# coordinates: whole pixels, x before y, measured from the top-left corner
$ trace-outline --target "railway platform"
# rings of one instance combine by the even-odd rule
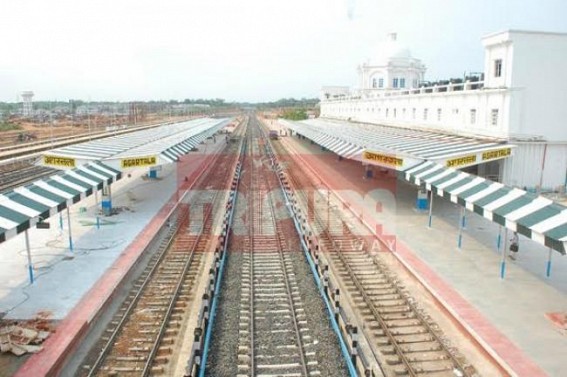
[[[65,355],[75,348],[88,329],[91,322],[111,300],[115,289],[166,220],[180,189],[187,187],[196,179],[199,173],[223,147],[223,143],[215,143],[207,139],[200,152],[182,158],[181,162],[164,167],[160,172],[158,179],[148,179],[146,169],[135,170],[113,185],[113,206],[122,210],[118,215],[100,218],[100,228],[96,224],[96,204],[93,195],[71,207],[71,225],[75,247],[73,253],[69,250],[67,242],[67,218],[63,222],[64,229],[60,230],[58,217],[50,218],[51,228],[47,230],[32,229],[30,236],[36,279],[32,286],[28,281],[23,236],[15,237],[2,245],[3,262],[0,266],[4,284],[0,289],[0,307],[6,318],[20,320],[31,319],[40,312],[49,314],[49,319],[56,322],[55,330],[44,343],[42,351],[31,356],[17,371],[16,376],[53,375],[61,368]]]
[[[396,257],[433,295],[493,358],[504,366],[507,374],[521,376],[567,375],[567,365],[562,358],[567,349],[564,332],[547,318],[548,313],[565,313],[567,309],[567,259],[554,252],[551,277],[546,276],[547,249],[527,239],[521,239],[519,256],[515,261],[508,259],[505,279],[500,278],[500,255],[497,250],[498,226],[469,211],[461,248],[458,248],[459,220],[460,209],[454,204],[435,197],[432,227],[428,229],[428,212],[415,210],[416,187],[397,181],[395,177],[377,174],[372,178],[365,178],[366,172],[359,162],[351,160],[339,160],[337,156],[306,140],[295,137],[282,137],[280,142],[304,165],[308,165],[315,180],[337,192],[342,202],[356,213],[356,221],[362,220],[368,224],[380,224],[381,238],[393,243]],[[394,202],[378,206],[361,205],[363,199],[375,189],[390,190]]]

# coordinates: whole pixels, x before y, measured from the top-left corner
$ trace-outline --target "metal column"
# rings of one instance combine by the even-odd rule
[[[462,244],[463,230],[465,227],[466,221],[466,217],[465,215],[466,211],[465,207],[461,207],[461,215],[459,221],[459,226],[458,245],[457,244],[459,250],[460,249],[462,248]]]
[[[506,263],[507,250],[508,240],[508,230],[509,229],[505,228],[504,239],[504,246],[502,254],[500,270],[500,275],[501,279],[504,279],[505,275]]]
[[[546,270],[546,277],[548,277],[549,279],[551,272],[551,267],[552,251],[551,246],[548,251],[548,258]]]
[[[497,238],[497,252],[500,253],[501,244],[502,236],[502,225],[500,225],[499,228],[499,230]]]
[[[431,228],[432,224],[432,214],[433,200],[434,196],[433,191],[430,191],[430,197],[429,212],[428,227]]]
[[[71,222],[71,218],[70,214],[69,207],[67,207],[68,226],[69,240],[69,248],[72,253],[73,251],[73,244],[72,233]]]
[[[30,243],[29,239],[28,230],[26,229],[24,233],[25,233],[25,240],[27,253],[28,267],[29,274],[30,284],[34,284],[34,277],[33,266],[31,256]]]

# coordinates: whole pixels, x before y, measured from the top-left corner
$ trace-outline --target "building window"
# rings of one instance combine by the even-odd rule
[[[400,78],[399,80],[399,84],[400,88],[405,88],[405,78]]]
[[[372,88],[376,88],[377,86],[377,82],[376,78],[373,78],[372,81]]]
[[[413,87],[416,88],[418,87],[418,81],[419,80],[415,79],[413,81]]]
[[[388,117],[389,113],[389,109],[387,108],[385,113],[385,117]]]
[[[498,116],[499,110],[497,109],[492,109],[491,112],[491,125],[493,126],[497,126],[498,122]]]
[[[397,109],[394,109],[393,112],[393,117],[396,118],[397,116]]]
[[[416,108],[412,108],[412,119],[416,119]]]
[[[502,59],[496,59],[494,62],[494,76],[497,77],[501,77],[502,73]]]
[[[475,124],[476,122],[476,109],[471,109],[470,112],[470,124]]]
[[[428,109],[426,107],[423,112],[423,120],[427,120],[428,113]]]
[[[439,108],[437,110],[437,121],[441,121],[442,115],[442,110],[443,109]]]
[[[406,114],[406,108],[403,108],[402,111],[402,116],[405,120]]]
[[[398,88],[398,78],[394,78],[393,81],[393,88]]]
[[[383,78],[379,78],[378,82],[378,86],[379,88],[383,88],[384,86],[384,80]]]

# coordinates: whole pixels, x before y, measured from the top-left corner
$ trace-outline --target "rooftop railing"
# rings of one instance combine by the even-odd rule
[[[395,97],[404,96],[430,94],[456,92],[464,92],[481,90],[485,88],[484,81],[467,81],[465,82],[454,83],[450,82],[444,85],[438,85],[422,86],[418,88],[379,89],[357,89],[348,94],[341,94],[331,95],[327,97],[326,101],[339,101],[350,100],[371,99]]]

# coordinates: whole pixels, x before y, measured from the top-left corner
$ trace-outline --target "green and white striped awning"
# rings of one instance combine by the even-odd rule
[[[22,187],[0,194],[0,243],[36,225],[40,220],[44,220],[62,211],[69,206],[80,201],[106,185],[114,182],[121,178],[121,172],[99,162],[93,162],[74,169],[65,171]]]
[[[503,140],[487,140],[412,128],[367,124],[336,120],[318,118],[300,121],[279,120],[281,124],[297,133],[302,135],[319,145],[345,158],[358,160],[369,164],[383,166],[402,171],[422,161],[434,161],[449,167],[465,167],[509,157],[515,147]]]
[[[427,190],[461,205],[492,221],[566,255],[567,231],[567,208],[549,199],[529,193],[523,190],[501,184],[451,168],[447,168],[434,162],[426,161],[401,173],[402,178],[417,185],[424,184]]]
[[[50,150],[44,152],[36,164],[61,169],[69,169],[95,161],[101,161],[106,165],[122,170],[123,166],[122,161],[140,158],[151,158],[152,163],[147,166],[171,163],[177,161],[179,157],[188,153],[202,141],[218,131],[230,122],[229,118],[218,119],[208,118],[202,118],[189,121],[165,125],[153,128],[67,146]]]

